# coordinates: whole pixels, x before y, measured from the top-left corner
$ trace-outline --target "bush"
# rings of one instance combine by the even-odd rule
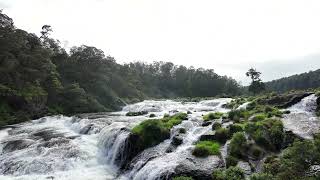
[[[210,113],[204,116],[203,117],[204,122],[205,121],[219,119],[223,116],[223,113],[217,112],[213,112],[215,113]]]
[[[256,114],[258,115],[254,115],[254,117],[252,119],[253,122],[256,122],[265,120],[267,117],[265,114]]]
[[[243,170],[237,167],[229,167],[229,168],[225,170],[219,169],[215,170],[212,175],[212,179],[215,180],[244,180],[245,178],[245,176]]]
[[[221,123],[217,122],[214,122],[212,126],[212,130],[216,130],[222,127]]]
[[[250,176],[250,180],[271,180],[275,179],[271,174],[263,173],[255,173]]]
[[[178,177],[174,177],[173,180],[193,180],[193,178],[192,177],[180,176]]]
[[[178,113],[178,114],[168,117],[161,119],[151,119],[144,121],[138,125],[133,128],[132,131],[133,134],[139,137],[139,141],[137,142],[141,148],[142,149],[143,149],[154,146],[158,144],[164,140],[169,138],[170,136],[170,131],[172,127],[179,124],[188,117],[185,113]]]
[[[228,126],[229,131],[230,135],[233,135],[234,133],[241,132],[243,131],[243,127],[241,125],[237,124],[232,124]]]
[[[211,141],[199,141],[196,145],[195,149],[193,150],[192,154],[197,157],[206,157],[210,155],[219,155],[220,153],[220,145],[218,143]]]
[[[259,145],[267,149],[268,150],[275,151],[280,150],[284,141],[285,135],[283,128],[283,124],[282,124],[281,120],[273,119],[267,119],[262,121],[254,123],[247,123],[245,127],[245,132],[248,133],[251,138]]]
[[[246,138],[243,132],[236,132],[232,137],[231,141],[229,145],[229,154],[237,158],[241,158],[246,157],[247,143],[247,142]]]
[[[231,155],[228,155],[226,158],[226,167],[236,166],[239,160],[239,159]]]
[[[238,122],[242,119],[240,118],[244,119],[248,119],[249,115],[250,115],[248,111],[243,109],[239,109],[241,110],[231,110],[228,114],[228,118],[233,121],[236,122]]]
[[[237,167],[229,167],[225,172],[225,174],[226,180],[244,180],[245,178],[245,176],[243,170]]]
[[[256,159],[260,159],[261,158],[263,154],[263,150],[261,148],[256,145],[252,145],[251,147],[250,145],[250,153],[252,157]]]
[[[229,138],[230,137],[229,132],[229,130],[225,128],[220,128],[216,130],[215,133],[215,140],[222,144],[226,142]]]

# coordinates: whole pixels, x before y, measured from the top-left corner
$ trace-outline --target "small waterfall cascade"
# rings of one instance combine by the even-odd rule
[[[287,109],[292,113],[285,115],[285,116],[282,120],[286,129],[289,130],[303,138],[307,139],[311,139],[313,138],[313,134],[319,131],[320,127],[320,119],[316,116],[315,111],[317,107],[316,101],[317,99],[316,95],[313,94],[303,99],[298,103]]]
[[[201,126],[202,122],[202,116],[210,112],[225,112],[229,111],[222,106],[232,100],[229,98],[223,98],[198,102],[178,102],[169,100],[165,101],[145,101],[124,107],[122,111],[110,113],[80,115],[76,117],[56,116],[45,117],[35,120],[11,126],[5,129],[0,130],[0,179],[9,180],[20,180],[49,179],[70,180],[77,179],[81,180],[136,179],[160,179],[168,175],[180,166],[195,161],[191,154],[194,144],[199,138],[202,135],[210,130],[210,126],[205,127]],[[119,167],[122,165],[126,155],[125,146],[132,127],[149,118],[149,114],[140,116],[132,117],[124,116],[128,111],[147,111],[156,115],[156,118],[161,118],[165,114],[174,114],[178,112],[193,112],[188,115],[188,120],[174,127],[171,132],[171,138],[154,147],[147,149],[134,158],[130,164],[130,168],[125,172],[119,175]],[[183,143],[177,147],[168,152],[172,139],[181,127],[187,130],[183,137]],[[220,157],[213,156],[212,158],[195,165],[199,168],[206,169],[200,164],[207,164],[207,166],[218,166],[220,162]]]

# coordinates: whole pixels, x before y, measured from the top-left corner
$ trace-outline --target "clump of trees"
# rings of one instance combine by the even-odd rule
[[[254,94],[257,94],[263,92],[265,89],[265,85],[260,78],[261,72],[259,72],[255,69],[254,68],[250,68],[248,71],[247,73],[246,71],[246,76],[250,77],[252,81],[250,85],[248,90]]]
[[[236,95],[240,93],[240,86],[233,78],[218,75],[211,69],[207,69],[179,66],[169,62],[155,62],[150,64],[141,62],[135,62],[122,65],[117,63],[113,57],[105,55],[103,51],[98,48],[84,45],[71,48],[69,53],[61,47],[59,41],[49,37],[52,30],[51,26],[45,24],[42,28],[40,37],[15,27],[12,19],[0,11],[0,18],[0,126],[15,123],[49,114],[55,114],[59,113],[68,114],[91,112],[119,110],[126,103],[134,102],[149,98],[197,97],[204,97],[222,95]]]

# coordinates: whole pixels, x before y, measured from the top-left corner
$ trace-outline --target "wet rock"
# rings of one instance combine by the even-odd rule
[[[187,111],[187,114],[192,114],[192,112],[191,111]]]
[[[64,134],[62,133],[60,133],[53,129],[45,128],[47,129],[43,129],[36,132],[30,135],[32,136],[36,139],[44,139],[42,140],[47,141],[53,138],[64,137]]]
[[[175,113],[173,114],[180,112],[177,110],[172,110],[168,112],[171,113]]]
[[[237,163],[237,167],[238,167],[243,170],[245,175],[248,176],[250,176],[252,174],[252,170],[250,164],[248,162],[240,161]]]
[[[215,132],[213,131],[209,132],[208,132],[200,136],[200,141],[212,141],[216,140]]]
[[[90,124],[86,126],[81,129],[79,133],[82,134],[88,134],[91,129],[93,128],[93,124]]]
[[[32,140],[26,139],[24,140],[15,140],[6,142],[3,148],[3,152],[5,153],[12,152],[18,150],[24,149],[28,147],[34,143],[34,141]]]
[[[196,180],[211,180],[211,175],[214,169],[223,167],[223,161],[217,156],[210,156],[206,158],[199,158],[191,157],[184,160],[175,168],[174,173],[169,177],[186,176],[191,177]]]
[[[260,104],[265,104],[275,106],[279,108],[287,108],[299,102],[304,98],[314,93],[310,92],[298,92],[300,93],[295,93],[279,95],[271,97],[272,98],[259,99],[258,102]]]
[[[208,126],[212,124],[212,121],[204,121],[202,124],[203,127]]]
[[[146,111],[141,111],[137,112],[130,112],[126,113],[126,116],[140,116],[148,114],[148,112]]]
[[[183,142],[183,138],[181,136],[177,135],[173,137],[172,138],[171,144],[175,146],[178,146],[182,144]]]

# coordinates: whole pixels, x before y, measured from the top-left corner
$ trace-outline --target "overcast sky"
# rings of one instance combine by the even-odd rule
[[[140,60],[149,62],[156,61],[167,61],[188,66],[212,68],[219,74],[231,76],[247,85],[248,81],[244,74],[249,67],[255,67],[263,73],[263,80],[267,81],[277,78],[320,68],[320,0],[268,0],[264,1],[258,0],[113,0],[0,0],[0,9],[13,18],[16,26],[27,31],[39,34],[42,25],[47,24],[51,25],[54,31],[51,36],[60,40],[65,47],[83,44],[93,46],[104,50],[105,54],[113,56],[120,63]]]

